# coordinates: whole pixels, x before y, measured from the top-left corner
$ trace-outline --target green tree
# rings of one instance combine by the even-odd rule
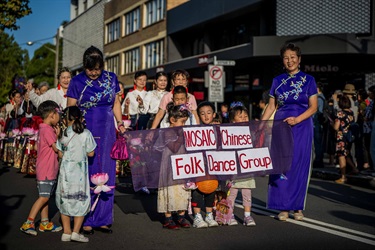
[[[54,77],[55,53],[52,51],[55,51],[56,47],[49,43],[47,43],[42,45],[39,49],[35,50],[34,56],[31,60],[27,65],[26,70],[26,75],[28,79],[33,78],[37,84],[41,82],[45,81],[49,83],[50,87],[53,87],[54,83]]]
[[[27,50],[22,50],[18,44],[15,41],[13,36],[10,36],[4,32],[0,30],[0,66],[1,64],[0,71],[0,101],[4,103],[7,99],[9,91],[12,89],[12,80],[17,76],[24,76],[24,66],[23,62],[28,61],[28,55]]]
[[[11,30],[17,30],[19,27],[16,23],[18,19],[19,19],[32,13],[32,12],[31,8],[27,5],[29,4],[29,0],[1,0],[0,3],[0,30],[10,29]]]

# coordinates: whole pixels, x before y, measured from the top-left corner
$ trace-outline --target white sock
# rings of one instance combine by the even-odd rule
[[[245,212],[244,215],[245,217],[249,217],[251,214],[251,212]]]

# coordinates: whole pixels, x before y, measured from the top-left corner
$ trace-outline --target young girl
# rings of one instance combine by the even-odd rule
[[[88,169],[88,156],[94,156],[94,150],[96,147],[96,143],[90,131],[86,129],[82,122],[81,112],[77,106],[70,106],[65,109],[63,113],[63,121],[67,127],[63,133],[62,138],[58,141],[56,146],[59,151],[59,155],[62,160],[60,166],[60,170],[56,192],[56,204],[61,214],[61,218],[64,230],[61,239],[63,241],[70,241],[87,242],[90,240],[79,233],[85,216],[90,210],[90,187]],[[74,226],[72,231],[70,217],[74,217]]]
[[[158,110],[162,97],[169,92],[166,89],[168,82],[167,74],[164,72],[158,72],[155,77],[155,83],[156,89],[151,91],[148,91],[143,102],[145,107],[145,112],[147,112],[150,116],[150,118],[147,125],[147,129],[151,128],[154,119],[158,111]]]
[[[177,86],[173,89],[172,94],[172,103],[175,105],[185,105],[189,108],[190,107],[190,103],[189,102],[187,88],[186,88],[182,86]],[[197,120],[196,120],[194,115],[190,113],[189,117],[186,121],[185,125],[195,125],[197,124]],[[160,122],[160,127],[163,128],[169,127],[170,123],[168,119],[168,115],[165,115],[161,123]]]
[[[188,107],[190,112],[193,114],[195,121],[199,122],[199,118],[196,109],[197,109],[197,105],[195,97],[189,93],[188,92],[187,90],[188,82],[189,75],[187,71],[183,70],[175,70],[172,74],[171,78],[172,84],[172,91],[169,92],[163,96],[160,102],[159,109],[153,121],[151,129],[155,129],[156,128],[160,125],[161,128],[169,126],[162,122],[162,120],[166,113],[166,107],[168,103],[172,101],[174,90],[175,87],[180,86],[184,87],[186,89],[187,95],[187,100],[189,104]]]
[[[350,146],[350,142],[346,141],[345,136],[349,129],[349,125],[354,119],[354,114],[350,107],[351,103],[349,97],[342,95],[339,99],[338,104],[340,109],[336,115],[335,122],[332,127],[337,131],[336,140],[336,153],[338,160],[340,166],[341,178],[337,179],[335,182],[339,184],[343,184],[347,182],[346,175],[346,169],[347,165],[351,165],[354,170],[355,166],[351,159],[347,157],[349,153]]]
[[[255,188],[255,178],[247,178],[245,179],[237,180],[229,182],[231,186],[229,192],[228,200],[231,202],[233,209],[234,205],[239,189],[241,191],[244,209],[244,220],[243,224],[247,226],[256,226],[255,222],[251,215],[251,188]],[[248,111],[244,105],[240,102],[235,102],[230,105],[229,116],[230,123],[248,122],[249,120]],[[236,225],[239,223],[235,219],[233,215],[229,225]]]
[[[213,215],[213,208],[215,201],[215,191],[211,193],[206,194],[197,189],[192,190],[192,194],[191,206],[193,207],[194,217],[193,228],[198,228],[215,227],[219,224],[214,220]],[[214,119],[216,115],[215,110],[215,106],[210,102],[203,102],[198,105],[198,113],[200,120],[202,124],[214,124]],[[205,206],[206,215],[204,221],[201,214],[201,207]]]
[[[176,134],[177,130],[164,130],[163,140],[168,143],[163,151],[162,160],[163,163],[161,167],[160,174],[159,183],[158,200],[157,204],[159,213],[164,213],[165,219],[162,227],[169,229],[178,229],[180,226],[184,228],[188,228],[191,226],[184,217],[189,203],[190,191],[183,188],[182,185],[174,185],[165,187],[165,183],[167,183],[170,178],[171,172],[169,168],[171,155],[184,153],[185,151],[183,143],[183,135]],[[190,113],[186,105],[174,105],[172,102],[167,105],[168,114],[167,115],[170,127],[184,126],[190,115]],[[172,212],[178,212],[177,221],[178,225],[172,220]]]
[[[147,91],[145,90],[147,81],[147,75],[145,71],[139,71],[135,73],[134,80],[134,90],[128,92],[122,105],[122,109],[124,114],[128,114],[128,117],[131,121],[131,127],[134,131],[136,129],[141,130],[146,129],[147,124],[149,117],[145,111],[144,101]]]

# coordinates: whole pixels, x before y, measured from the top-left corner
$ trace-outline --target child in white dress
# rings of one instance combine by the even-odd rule
[[[63,241],[70,241],[87,242],[90,240],[79,233],[85,216],[90,210],[90,186],[88,170],[88,156],[94,156],[94,150],[97,145],[90,131],[86,129],[82,122],[82,117],[79,108],[75,106],[70,106],[65,109],[63,115],[63,119],[67,127],[63,133],[62,138],[58,141],[56,146],[59,151],[59,157],[62,158],[56,191],[56,205],[60,211],[64,232],[61,239]],[[74,227],[72,231],[71,227],[71,217],[74,217]]]
[[[188,208],[190,194],[190,190],[185,190],[181,184],[164,187],[172,173],[171,169],[169,168],[171,159],[170,156],[174,154],[180,154],[185,152],[183,141],[183,135],[178,135],[176,130],[167,130],[162,130],[163,134],[163,140],[167,143],[163,152],[162,159],[163,164],[162,164],[160,172],[159,185],[157,205],[158,211],[160,213],[164,213],[165,219],[162,227],[169,229],[178,229],[179,227],[188,228],[191,226],[185,218],[185,212]],[[185,104],[179,105],[174,105],[172,102],[167,105],[167,117],[171,127],[184,126],[190,115],[189,111]],[[172,212],[177,212],[177,226],[172,217]]]

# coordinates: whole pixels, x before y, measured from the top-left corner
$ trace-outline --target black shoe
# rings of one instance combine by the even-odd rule
[[[99,227],[94,229],[97,231],[98,231],[109,234],[112,234],[113,232],[110,228],[104,227]]]
[[[86,235],[90,235],[94,234],[94,230],[93,229],[89,230],[85,230],[83,229],[82,233]]]

